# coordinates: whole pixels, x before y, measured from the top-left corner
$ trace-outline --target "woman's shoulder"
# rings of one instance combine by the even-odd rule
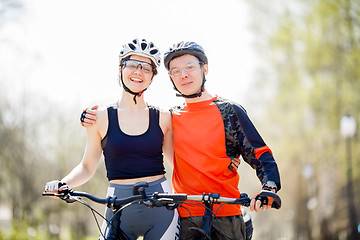
[[[166,128],[166,129],[171,128],[171,115],[169,110],[164,110],[158,107],[153,106],[149,106],[149,108],[152,108],[159,112],[159,119],[160,125],[163,129]]]
[[[107,124],[108,120],[108,111],[111,111],[113,109],[117,109],[116,106],[117,105],[111,105],[107,106],[99,106],[97,110],[96,117],[96,124],[100,125],[101,126],[105,124]]]
[[[165,117],[170,117],[171,115],[169,110],[165,110],[160,108],[156,106],[150,105],[147,106],[149,107],[147,108],[152,109],[159,112],[160,116]]]
[[[98,119],[103,118],[107,116],[108,108],[110,107],[106,106],[102,106],[98,108],[97,111],[97,117],[100,118]]]
[[[159,109],[160,115],[161,117],[170,121],[171,119],[171,115],[170,111],[161,109]]]
[[[98,107],[96,114],[96,121],[94,125],[93,125],[96,130],[101,138],[102,139],[106,134],[108,127],[108,106],[104,106],[102,107]]]

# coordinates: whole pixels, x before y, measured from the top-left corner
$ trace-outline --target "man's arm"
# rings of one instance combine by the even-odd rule
[[[161,111],[160,114],[160,121],[159,123],[164,133],[163,146],[163,151],[165,158],[171,167],[172,169],[173,167],[173,159],[174,155],[173,140],[173,136],[172,121],[170,112],[166,111]]]
[[[255,169],[258,177],[262,184],[263,188],[268,189],[275,189],[276,192],[281,189],[280,177],[277,164],[275,160],[269,147],[265,143],[244,110],[240,107],[234,104],[234,108],[239,120],[239,124],[237,128],[241,140],[239,145],[241,154],[243,158],[251,167]]]

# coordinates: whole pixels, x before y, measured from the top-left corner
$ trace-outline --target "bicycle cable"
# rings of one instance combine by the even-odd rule
[[[100,213],[92,207],[91,207],[89,203],[86,202],[86,201],[79,197],[72,196],[72,200],[73,199],[76,201],[89,208],[94,218],[99,231],[103,238],[105,239],[105,237],[102,232],[101,229],[99,222],[95,214],[97,214],[99,216],[109,224],[109,221]]]

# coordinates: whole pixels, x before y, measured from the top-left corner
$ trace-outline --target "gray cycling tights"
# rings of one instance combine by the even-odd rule
[[[177,210],[169,210],[164,207],[159,207],[149,208],[141,204],[133,204],[123,209],[121,217],[121,228],[131,240],[143,236],[143,240],[166,239],[166,240],[173,239],[178,239],[179,235],[179,223]],[[127,197],[132,195],[133,185],[128,185],[110,184],[108,188],[108,196],[116,196],[119,198]],[[171,193],[171,188],[168,182],[165,178],[164,178],[148,183],[150,185],[146,189],[146,193],[150,194],[154,192],[165,193]],[[105,214],[107,220],[111,219],[113,213],[111,209],[107,208]],[[105,222],[104,220],[101,231],[106,234],[107,229],[108,229],[106,220]],[[103,235],[99,235],[99,240],[103,240]]]

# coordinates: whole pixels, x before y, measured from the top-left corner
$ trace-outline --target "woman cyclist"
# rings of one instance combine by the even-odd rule
[[[145,103],[143,92],[148,88],[157,72],[160,62],[160,51],[154,44],[143,39],[134,39],[132,42],[125,44],[120,52],[119,79],[123,88],[121,99],[115,104],[103,109],[98,110],[96,123],[92,126],[86,128],[87,134],[87,143],[82,160],[71,172],[60,181],[51,181],[46,184],[45,191],[56,193],[63,189],[76,187],[83,184],[89,180],[96,170],[102,153],[104,154],[105,164],[109,181],[108,196],[126,197],[132,195],[132,189],[134,184],[141,181],[149,182],[148,192],[171,192],[170,186],[164,175],[163,153],[172,166],[173,156],[171,114],[167,111],[162,111]],[[176,210],[169,210],[165,208],[148,208],[144,205],[138,204],[125,208],[122,213],[121,220],[121,228],[131,240],[143,235],[145,239],[174,239],[177,234],[178,215]],[[108,220],[113,216],[112,210],[108,208],[105,215]],[[102,233],[106,232],[107,224],[105,221],[102,228]],[[99,239],[104,239],[101,235]]]

